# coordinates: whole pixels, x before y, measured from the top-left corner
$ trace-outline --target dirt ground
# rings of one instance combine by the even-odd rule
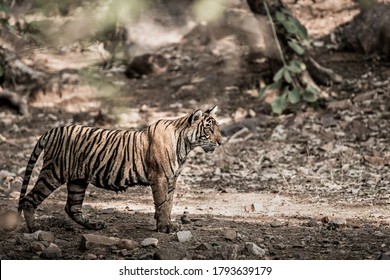
[[[43,95],[33,102],[30,117],[19,116],[10,111],[0,111],[0,170],[4,176],[3,184],[0,188],[0,213],[8,209],[16,210],[22,175],[38,136],[48,129],[59,125],[75,123],[108,127],[141,128],[161,118],[180,116],[197,108],[205,109],[215,104],[220,107],[219,121],[225,136],[223,146],[211,155],[196,149],[191,153],[178,182],[172,216],[181,231],[191,231],[192,237],[188,242],[179,242],[176,233],[164,234],[155,231],[151,190],[143,187],[131,188],[120,194],[89,187],[84,205],[86,213],[106,222],[107,228],[97,232],[84,229],[71,221],[63,210],[66,198],[66,187],[62,187],[50,196],[38,209],[37,218],[43,229],[52,233],[54,240],[39,241],[46,247],[53,242],[62,253],[50,258],[69,259],[390,259],[390,69],[388,63],[356,53],[337,52],[324,48],[314,49],[316,60],[343,76],[343,83],[321,88],[327,96],[326,108],[313,109],[305,105],[291,108],[284,116],[271,115],[270,107],[257,97],[258,83],[255,72],[242,67],[240,71],[226,75],[226,67],[220,54],[204,49],[199,53],[186,44],[174,44],[159,50],[160,54],[169,55],[168,71],[159,75],[149,75],[141,79],[126,79],[120,67],[109,70],[99,70],[110,82],[97,91],[92,91],[86,82],[65,89],[69,93],[60,98],[54,94]],[[315,40],[321,41],[322,36],[330,34],[336,26],[351,19],[357,12],[347,0],[345,5],[330,5],[335,1],[298,1],[298,5],[291,4],[291,9],[308,28]],[[0,259],[32,259],[49,258],[37,249],[34,235],[29,234],[24,223],[16,231],[0,233]],[[84,234],[93,234],[136,241],[140,243],[147,238],[157,238],[158,245],[123,249],[119,245],[98,246],[82,250],[80,243]],[[73,65],[75,69],[82,67],[86,54],[69,52],[65,55],[42,51],[35,57],[55,72]],[[248,242],[252,242],[260,248],[256,253],[248,249]],[[35,182],[39,169],[38,162],[29,186]],[[330,23],[329,15],[336,19]],[[9,185],[6,176],[13,180]]]

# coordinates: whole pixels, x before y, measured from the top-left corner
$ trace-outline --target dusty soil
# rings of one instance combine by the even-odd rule
[[[366,58],[359,54],[317,50],[316,59],[342,75],[344,83],[322,88],[328,97],[326,107],[314,109],[303,105],[298,108],[292,108],[283,116],[270,115],[269,106],[256,97],[257,87],[256,73],[243,69],[238,73],[225,75],[226,65],[220,55],[203,49],[201,53],[187,46],[173,44],[158,51],[171,56],[168,71],[159,75],[149,75],[142,79],[125,79],[122,68],[111,70],[94,70],[110,79],[110,86],[102,85],[102,91],[92,94],[88,85],[82,84],[68,89],[72,94],[64,97],[44,96],[32,103],[31,116],[22,118],[9,111],[0,112],[0,168],[13,181],[9,184],[5,177],[0,188],[0,212],[10,209],[16,209],[20,186],[19,182],[37,137],[49,128],[59,125],[73,123],[113,127],[140,128],[161,118],[179,116],[192,110],[218,104],[221,109],[219,120],[225,134],[224,145],[212,155],[196,150],[191,153],[180,178],[174,200],[173,217],[181,231],[191,231],[193,238],[185,243],[178,242],[176,234],[164,234],[155,232],[151,189],[138,187],[119,194],[89,187],[84,205],[87,214],[105,221],[109,227],[98,232],[86,230],[72,222],[63,211],[66,198],[66,188],[62,187],[49,197],[37,210],[37,218],[43,229],[50,231],[54,236],[53,242],[61,249],[61,259],[325,259],[384,259],[389,257],[390,245],[390,150],[389,146],[390,108],[390,69],[384,62]],[[292,9],[303,21],[317,39],[332,32],[333,25],[324,25],[324,20],[331,14],[339,25],[356,13],[350,4],[337,8],[324,2],[298,1],[299,6],[291,5]],[[39,259],[45,256],[32,250],[32,239],[23,223],[16,231],[0,233],[0,259]],[[79,249],[82,235],[88,233],[133,240],[139,242],[150,237],[158,239],[157,247],[138,247],[124,251],[116,245],[92,248],[88,250]],[[41,53],[39,57],[46,65],[61,68],[58,57],[50,53]],[[73,62],[80,62],[80,54],[72,53],[60,58],[64,68]],[[264,250],[257,256],[244,249],[246,242],[252,242]],[[38,163],[29,185],[34,183],[39,170]],[[181,223],[184,213],[190,220],[188,224]],[[99,94],[107,90],[115,95]]]

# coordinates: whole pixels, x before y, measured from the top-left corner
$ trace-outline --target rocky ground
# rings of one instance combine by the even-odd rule
[[[113,97],[90,92],[88,84],[82,83],[64,90],[74,93],[65,97],[43,96],[32,103],[30,117],[21,117],[10,111],[0,112],[0,212],[16,209],[23,172],[37,137],[51,127],[74,122],[99,126],[140,128],[161,118],[179,116],[196,108],[204,108],[217,103],[221,109],[219,119],[224,135],[224,145],[212,155],[196,150],[191,153],[180,178],[174,200],[173,219],[180,228],[176,234],[156,233],[151,189],[138,187],[118,195],[92,187],[88,189],[84,209],[88,214],[106,222],[107,228],[97,232],[84,229],[71,221],[63,210],[66,198],[66,188],[62,187],[47,199],[37,211],[37,218],[43,230],[29,234],[24,223],[13,232],[0,231],[0,259],[352,259],[390,259],[390,147],[390,79],[390,69],[386,63],[359,54],[321,50],[316,53],[316,59],[343,76],[343,83],[322,88],[327,96],[326,107],[315,109],[305,106],[291,109],[283,116],[270,115],[270,107],[257,97],[256,72],[243,69],[238,73],[226,75],[226,54],[204,50],[200,53],[186,44],[166,47],[158,51],[169,60],[168,71],[157,75],[149,75],[141,79],[128,79],[121,75],[122,68],[100,71],[112,82],[102,85],[102,91],[114,92],[119,86],[121,91]],[[321,2],[314,4],[309,1],[297,1],[302,3],[297,13],[319,41],[324,33],[329,33],[332,29],[320,32],[323,20],[330,12],[334,17],[347,19],[357,12],[352,9],[328,7]],[[56,65],[56,55],[43,53],[39,57],[48,65]],[[64,66],[79,59],[76,53],[61,59]],[[34,183],[39,170],[39,162],[29,185]],[[310,13],[303,13],[310,8]]]

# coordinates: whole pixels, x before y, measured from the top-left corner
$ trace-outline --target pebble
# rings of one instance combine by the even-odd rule
[[[45,248],[42,252],[42,257],[48,259],[62,258],[62,254],[61,250],[56,244],[52,243],[48,246],[50,247]]]
[[[335,219],[331,219],[328,223],[328,227],[331,228],[337,228],[343,226],[344,226],[348,223],[347,222],[345,218],[333,218]]]
[[[179,231],[178,233],[177,231],[177,236],[178,240],[180,243],[184,243],[190,241],[192,238],[193,237],[191,231]]]
[[[80,245],[80,249],[85,250],[87,250],[93,247],[101,247],[112,246],[118,244],[120,240],[119,238],[109,237],[104,236],[100,235],[90,234],[83,234],[81,238]]]
[[[186,215],[183,215],[181,218],[182,225],[183,224],[190,224],[191,223],[191,219]]]
[[[238,256],[239,250],[239,246],[235,244],[233,245],[228,245],[221,249],[221,255],[223,260],[236,260]]]
[[[51,232],[45,231],[39,231],[38,236],[38,240],[41,241],[53,242],[54,238],[54,236]]]
[[[385,252],[381,253],[381,254],[379,258],[379,260],[390,260],[390,251]]]
[[[306,226],[311,227],[316,227],[318,224],[317,220],[313,219],[310,219],[306,224]]]
[[[196,247],[195,246],[195,250],[205,251],[210,250],[214,249],[213,248],[213,246],[207,243],[202,243]]]
[[[264,207],[262,203],[256,202],[258,203],[253,203],[252,206],[253,211],[256,212],[260,212],[264,210]]]
[[[157,247],[158,243],[158,239],[154,238],[148,238],[144,239],[141,243],[142,248],[143,247],[147,247],[151,246],[153,247]]]
[[[270,225],[270,226],[275,228],[277,227],[281,227],[287,224],[283,221],[277,220],[275,220],[271,222]]]
[[[246,242],[245,244],[245,248],[247,252],[249,255],[253,255],[261,257],[264,257],[266,253],[266,251],[255,244],[256,243],[250,242]]]
[[[132,250],[139,247],[140,246],[139,242],[133,240],[125,239],[121,239],[118,243],[118,248],[130,250]]]
[[[237,234],[236,230],[230,229],[228,229],[225,233],[225,239],[229,241],[233,241],[237,239]]]
[[[36,252],[42,252],[46,247],[43,243],[38,241],[35,241],[31,243],[30,247],[31,251]]]
[[[96,260],[98,258],[97,255],[90,253],[89,253],[85,255],[84,259],[89,260]]]

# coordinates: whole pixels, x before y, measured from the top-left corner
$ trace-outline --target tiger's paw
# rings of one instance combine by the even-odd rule
[[[180,230],[180,225],[178,224],[173,224],[170,222],[166,224],[161,223],[157,223],[157,230],[158,232],[167,233],[167,234],[176,232]]]

